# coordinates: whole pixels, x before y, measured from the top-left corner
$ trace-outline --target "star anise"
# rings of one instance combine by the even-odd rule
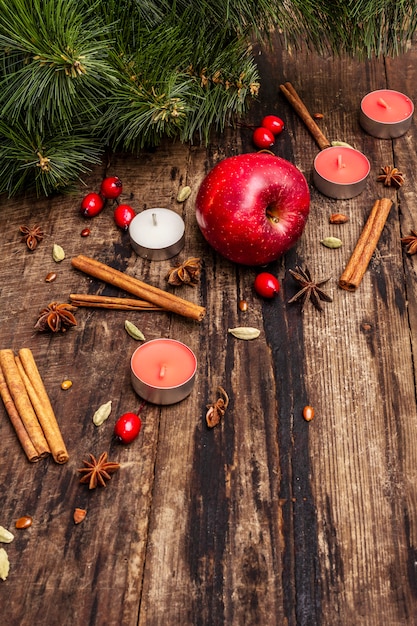
[[[332,298],[320,288],[331,278],[329,278],[319,281],[314,281],[311,276],[309,269],[307,267],[303,270],[297,265],[294,271],[290,269],[289,271],[292,276],[303,288],[293,296],[288,302],[291,303],[301,299],[302,301],[302,306],[301,311],[303,312],[307,301],[310,300],[317,310],[322,311],[323,309],[320,303],[320,299],[322,301],[332,302]]]
[[[387,187],[393,186],[393,187],[397,188],[401,187],[404,183],[405,178],[403,174],[396,167],[392,166],[385,166],[381,168],[381,174],[377,178],[377,182],[381,182]]]
[[[39,225],[36,224],[29,227],[25,225],[20,226],[20,231],[22,235],[22,242],[25,242],[29,250],[34,251],[40,241],[42,241],[44,234],[42,230]]]
[[[415,230],[411,230],[411,232],[408,236],[401,238],[401,243],[406,246],[406,250],[408,254],[412,255],[416,253],[417,253],[417,231]]]
[[[107,452],[103,452],[97,460],[93,454],[89,454],[91,461],[83,460],[85,467],[78,469],[79,473],[83,474],[80,479],[80,483],[88,483],[90,490],[100,486],[106,487],[106,480],[110,480],[111,478],[110,474],[116,472],[120,467],[119,463],[107,461],[108,456]]]
[[[72,312],[77,310],[77,307],[70,304],[53,302],[39,312],[39,316],[34,328],[41,332],[49,331],[56,332],[60,331],[65,332],[70,327],[78,325]]]
[[[201,258],[190,258],[178,266],[170,269],[166,277],[169,284],[175,286],[186,284],[193,286],[198,285],[198,280],[201,270]]]

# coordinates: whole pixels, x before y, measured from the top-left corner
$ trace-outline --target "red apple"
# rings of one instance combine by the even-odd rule
[[[200,186],[196,200],[196,219],[202,233],[209,244],[219,253],[232,262],[247,265],[265,265],[277,259],[295,244],[302,234],[309,214],[310,196],[308,185],[304,176],[294,165],[282,158],[268,153],[257,152],[244,154],[227,158],[219,162],[207,175]]]

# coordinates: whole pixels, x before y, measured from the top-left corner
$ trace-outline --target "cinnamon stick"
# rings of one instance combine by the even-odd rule
[[[318,145],[320,149],[328,148],[332,145],[327,138],[322,132],[310,114],[307,108],[290,82],[280,85],[280,90],[302,120],[310,133]]]
[[[27,433],[38,455],[42,458],[51,452],[30,400],[16,364],[14,354],[11,349],[2,349],[0,352],[0,366],[11,397]]]
[[[1,368],[0,369],[0,395],[3,401],[7,413],[20,443],[27,457],[30,462],[36,462],[41,459],[41,455],[39,455],[28,434],[14,402],[11,396]]]
[[[147,301],[134,299],[113,297],[89,294],[70,294],[70,298],[73,305],[78,307],[82,306],[119,310],[157,311],[165,310],[161,307],[158,307]]]
[[[16,359],[28,394],[31,400],[54,459],[57,463],[62,464],[67,462],[69,457],[56,417],[39,371],[31,350],[28,348],[21,348]]]
[[[198,321],[202,320],[205,314],[205,308],[179,297],[174,294],[167,292],[143,282],[122,272],[84,255],[79,255],[71,260],[73,267],[108,283],[118,287],[138,297],[150,302],[156,306]]]
[[[392,200],[383,197],[375,202],[369,216],[351,256],[339,280],[339,286],[343,289],[349,291],[355,291],[361,282],[374,252],[391,209],[392,204]]]

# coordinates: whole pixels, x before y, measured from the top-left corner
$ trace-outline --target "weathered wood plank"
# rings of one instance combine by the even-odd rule
[[[255,125],[265,113],[278,113],[287,123],[273,150],[296,164],[311,182],[312,162],[319,149],[279,92],[279,83],[290,79],[311,111],[323,112],[322,128],[329,138],[347,141],[367,154],[373,168],[364,194],[349,201],[327,199],[312,187],[311,215],[303,236],[294,250],[268,268],[281,279],[282,291],[274,301],[261,301],[251,287],[258,269],[237,267],[213,252],[204,241],[194,219],[194,200],[202,177],[221,158],[252,149],[249,128],[230,129],[207,148],[168,143],[137,157],[118,155],[109,160],[107,171],[122,177],[124,197],[137,211],[153,206],[169,206],[180,213],[186,221],[186,245],[178,260],[197,255],[205,261],[199,286],[178,288],[178,293],[208,308],[201,324],[165,313],[77,310],[78,326],[62,336],[40,335],[32,331],[39,309],[54,300],[65,301],[72,291],[120,295],[117,290],[71,269],[70,258],[82,252],[163,288],[171,261],[147,262],[135,256],[125,235],[114,226],[111,206],[89,223],[77,212],[84,188],[69,197],[0,201],[4,243],[0,250],[0,347],[32,347],[72,456],[65,467],[48,460],[29,465],[0,405],[1,462],[0,467],[0,524],[10,528],[21,514],[32,514],[35,524],[6,547],[12,565],[8,581],[0,581],[0,599],[6,626],[38,622],[66,624],[217,624],[396,625],[412,624],[416,610],[416,453],[417,427],[414,358],[416,348],[417,300],[414,259],[403,252],[399,238],[415,227],[415,122],[407,135],[393,142],[372,139],[359,128],[358,116],[360,98],[371,89],[387,86],[404,91],[417,103],[415,76],[416,48],[400,59],[363,61],[319,57],[305,51],[291,55],[277,45],[258,56],[263,78],[259,101],[247,117]],[[137,345],[122,328],[127,317],[141,328],[148,340],[165,335],[185,341],[195,352],[199,363],[195,387],[187,400],[171,407],[144,406],[142,432],[134,445],[122,447],[111,438],[115,417],[141,405],[130,384],[129,359]],[[354,294],[341,291],[336,285],[375,199],[385,194],[395,201],[376,252],[359,289]],[[327,286],[333,297],[320,314],[310,305],[302,316],[298,304],[287,304],[297,288],[287,269],[306,264],[317,278],[331,277]],[[105,451],[122,465],[106,489],[90,491],[78,483],[77,469],[88,454]],[[211,431],[205,425],[206,404],[214,400],[218,384],[226,388],[231,400],[222,424]],[[375,182],[380,165],[396,163],[406,173],[406,184],[397,193]],[[45,229],[45,239],[32,254],[19,241],[19,225],[37,222]],[[261,337],[252,343],[234,339],[226,330],[239,324],[260,327]],[[112,398],[112,417],[99,429],[92,424],[93,410]],[[336,210],[348,214],[351,221],[341,226],[328,225],[328,215]],[[52,243],[62,244],[68,257],[57,266],[51,258]],[[328,234],[340,236],[344,246],[334,251],[319,243]],[[88,191],[98,188],[105,168],[96,168],[86,182]],[[76,527],[71,517],[75,506],[88,509],[86,521]],[[178,189],[188,183],[193,193],[184,205],[175,201]],[[301,416],[304,404],[315,406],[316,418],[308,424]],[[52,269],[59,275],[54,283],[45,283],[44,278]],[[86,240],[79,235],[86,224],[93,231]],[[59,385],[67,377],[74,383],[66,392]],[[237,305],[245,297],[249,310],[242,314]]]

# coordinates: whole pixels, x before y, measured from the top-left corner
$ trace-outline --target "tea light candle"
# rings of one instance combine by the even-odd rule
[[[404,134],[410,127],[414,110],[414,106],[412,102],[406,95],[394,90],[383,89],[371,92],[362,99],[360,114],[360,123],[363,129],[369,134],[378,138],[389,139],[398,137]]]
[[[145,400],[151,403],[165,405],[171,404],[181,401],[191,393],[194,382],[197,365],[197,360],[192,350],[182,343],[176,340],[165,338],[161,338],[146,342],[137,348],[131,357],[131,376],[132,384],[137,394]]]
[[[313,180],[316,187],[320,192],[327,196],[338,199],[348,199],[358,195],[362,192],[365,187],[367,178],[370,171],[370,164],[366,156],[357,150],[350,147],[340,146],[333,146],[320,151],[314,161]]]
[[[153,260],[163,260],[171,258],[181,251],[185,242],[185,225],[183,220],[180,215],[170,209],[162,208],[151,208],[143,211],[134,217],[129,226],[129,234],[132,247],[141,257]]]

